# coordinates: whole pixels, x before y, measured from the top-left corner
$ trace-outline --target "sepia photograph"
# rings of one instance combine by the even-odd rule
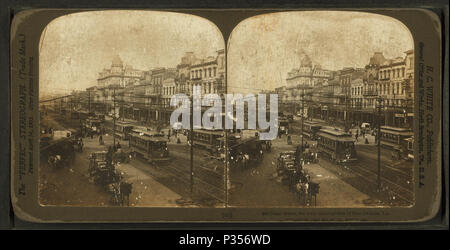
[[[225,201],[224,162],[211,153],[217,150],[208,143],[223,136],[222,130],[204,133],[202,129],[192,131],[181,126],[181,122],[170,123],[170,117],[175,108],[170,105],[172,96],[178,94],[190,94],[197,85],[202,93],[225,94],[225,47],[222,35],[215,25],[205,19],[191,15],[166,12],[146,11],[93,11],[66,15],[53,20],[41,34],[39,68],[40,72],[39,93],[40,129],[39,201],[41,205],[68,206],[128,206],[161,207],[223,207]]]
[[[414,136],[413,126],[414,114],[414,46],[412,36],[408,28],[396,19],[382,15],[360,12],[338,11],[295,11],[261,15],[249,18],[238,24],[231,34],[228,44],[228,93],[277,95],[277,135],[275,139],[259,143],[259,147],[250,142],[243,146],[239,146],[238,157],[230,162],[230,178],[231,184],[229,205],[239,207],[377,207],[412,206],[414,202],[413,154]],[[245,129],[246,134],[252,136],[251,130]],[[230,144],[230,150],[236,146]]]
[[[76,206],[212,207],[349,207],[410,206],[414,204],[413,180],[414,58],[413,41],[410,32],[401,22],[386,16],[359,12],[333,11],[285,12],[251,17],[238,24],[231,34],[228,44],[227,65],[223,37],[213,23],[199,17],[177,13],[138,11],[96,11],[66,15],[52,21],[40,36],[40,82],[39,89],[40,133],[39,202],[43,205]],[[225,80],[226,64],[228,84]]]

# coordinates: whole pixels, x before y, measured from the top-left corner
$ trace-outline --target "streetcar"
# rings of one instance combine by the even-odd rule
[[[330,158],[334,161],[339,164],[355,162],[357,160],[356,155],[356,151],[354,141],[350,134],[344,132],[339,130],[327,129],[321,129],[317,134],[317,148],[320,154]]]
[[[52,134],[46,133],[40,135],[40,158],[41,162],[47,162],[51,158],[58,156],[60,160],[60,164],[67,165],[73,162],[75,157],[74,138],[77,131],[69,130],[57,130],[50,133]]]
[[[137,156],[139,156],[150,162],[165,162],[169,161],[169,151],[167,145],[168,140],[160,133],[153,133],[148,131],[141,131],[137,132],[134,129],[129,135],[129,145],[132,151]]]
[[[103,124],[103,123],[100,119],[94,118],[89,118],[84,121],[85,131],[88,133],[86,134],[95,133],[100,133],[100,130]]]
[[[100,113],[95,113],[93,117],[100,120],[100,121],[104,122],[105,120],[105,115]]]
[[[392,150],[393,158],[400,159],[407,153],[408,149],[408,142],[406,139],[413,137],[413,131],[408,128],[403,128],[388,126],[380,126],[381,137],[380,144],[384,147]]]
[[[406,150],[407,148],[406,154],[407,152],[406,158],[409,160],[414,160],[414,136],[411,137],[403,140],[407,141],[406,142],[407,147]]]
[[[263,159],[263,144],[265,144],[265,141],[261,141],[258,137],[254,136],[254,137],[239,139],[234,142],[228,146],[229,150],[230,160],[231,165],[244,168],[248,166],[252,166],[254,167],[258,165]]]
[[[131,133],[134,127],[128,122],[119,121],[115,123],[114,132],[114,136],[119,139],[122,140],[128,140]]]
[[[90,113],[86,111],[82,110],[78,111],[78,118],[83,120],[87,119],[91,116],[92,116],[93,113],[92,112]]]
[[[202,148],[206,149],[211,152],[216,152],[220,146],[220,142],[218,139],[224,136],[224,131],[222,130],[197,129],[192,130],[194,131],[189,130],[188,133],[188,138],[190,138],[191,134],[192,131],[193,135],[193,146],[201,147]]]
[[[278,120],[278,126],[279,134],[286,134],[288,133],[289,125],[289,121],[288,119],[284,117],[280,117]]]
[[[304,121],[303,126],[303,136],[311,140],[317,140],[317,132],[319,132],[322,127],[318,122],[310,121]]]
[[[70,113],[70,119],[80,119],[80,113],[78,111],[72,110]]]

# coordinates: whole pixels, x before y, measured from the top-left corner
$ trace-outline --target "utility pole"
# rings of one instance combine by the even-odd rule
[[[88,94],[88,117],[90,115],[91,111],[91,94],[89,89]]]
[[[190,112],[190,134],[189,138],[190,142],[190,189],[191,199],[193,194],[194,178],[193,180],[194,174],[194,170],[193,165],[194,167],[194,163],[193,156],[194,158],[193,143],[194,133],[193,124],[194,124],[193,120],[194,100],[193,96],[194,92],[193,91],[191,95]]]
[[[348,127],[348,117],[349,115],[348,110],[349,112],[348,103],[349,87],[349,83],[346,83],[345,88],[345,115],[344,128],[346,132],[347,132],[349,128]]]
[[[113,117],[113,148],[116,145],[115,140],[115,132],[116,116],[116,101],[115,97],[116,99],[115,90],[115,86],[113,86],[113,110],[114,108]]]
[[[302,133],[301,137],[302,153],[302,158],[303,160],[304,144],[304,132],[303,134],[304,128],[304,117],[305,119],[304,110],[304,98],[305,90],[303,85],[302,96],[302,105],[301,116],[302,120],[301,129]]]
[[[377,182],[377,191],[379,192],[381,189],[381,142],[381,118],[380,120],[381,115],[382,99],[380,96],[377,98],[378,106],[377,105],[378,113],[378,120],[377,137],[378,157],[378,163]]]

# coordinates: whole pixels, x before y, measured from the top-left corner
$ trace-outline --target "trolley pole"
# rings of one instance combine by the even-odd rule
[[[381,118],[381,112],[382,98],[380,97],[377,98],[378,105],[377,110],[378,108],[378,121],[377,132],[377,136],[378,160],[377,182],[377,191],[379,192],[381,189],[381,142],[381,129],[380,131],[381,125],[381,121],[380,116]]]
[[[88,117],[90,115],[91,111],[91,101],[90,94],[91,94],[89,89],[88,94]]]

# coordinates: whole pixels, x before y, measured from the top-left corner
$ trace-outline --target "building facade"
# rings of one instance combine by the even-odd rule
[[[122,87],[126,87],[132,85],[138,84],[140,80],[144,79],[143,71],[135,69],[129,65],[124,66],[123,62],[117,54],[112,61],[111,67],[108,69],[103,69],[103,71],[99,72],[98,76],[97,81],[99,87],[106,87],[112,85],[117,85]]]

